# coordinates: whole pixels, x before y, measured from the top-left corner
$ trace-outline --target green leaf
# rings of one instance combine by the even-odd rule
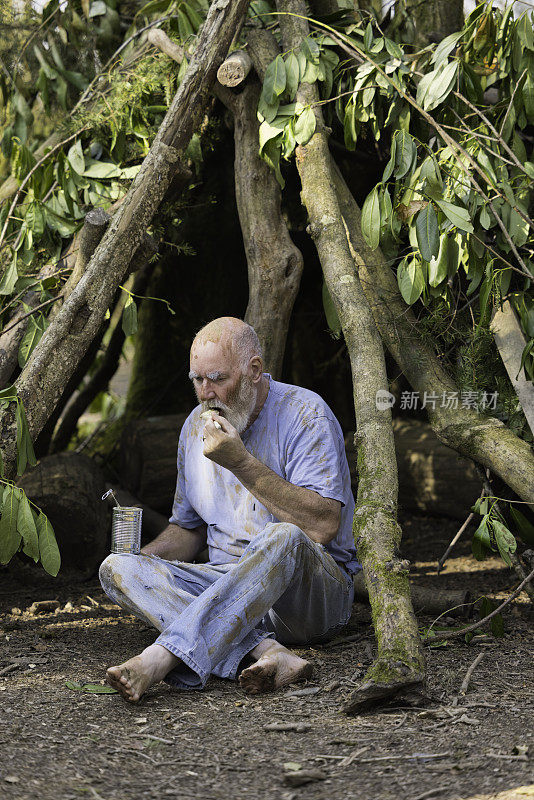
[[[66,687],[71,690],[87,693],[98,694],[111,694],[118,693],[116,689],[108,685],[85,683],[84,684],[68,680],[65,683]]]
[[[81,141],[78,139],[70,148],[67,154],[67,158],[70,165],[75,172],[80,175],[84,175],[85,161],[82,149]]]
[[[260,97],[258,104],[258,117],[260,122],[265,121],[270,123],[273,122],[277,115],[279,107],[280,102],[278,97],[276,98],[276,102],[271,105],[266,103],[262,93]]]
[[[39,558],[39,553],[38,534],[34,519],[28,499],[23,491],[19,504],[17,522],[17,528],[23,540],[23,552],[37,562]]]
[[[416,147],[411,135],[404,130],[397,130],[395,133],[395,168],[394,173],[396,178],[401,178],[405,176],[411,168],[416,154]]]
[[[11,262],[4,273],[0,282],[0,295],[11,295],[18,278],[17,263],[17,254],[15,253]]]
[[[302,49],[308,61],[315,65],[319,64],[320,54],[320,48],[316,40],[311,36],[307,36],[302,43]]]
[[[281,136],[285,127],[287,120],[281,120],[277,118],[272,124],[265,121],[259,126],[259,153],[262,155],[264,148],[269,141]]]
[[[3,501],[2,515],[0,519],[0,564],[7,564],[19,549],[21,540],[21,536],[17,529],[17,522],[20,490],[9,484],[4,490]]]
[[[534,546],[534,525],[518,510],[513,505],[510,509],[510,514],[514,522],[517,527],[516,534],[527,544]]]
[[[458,62],[454,61],[446,64],[442,64],[437,68],[423,77],[418,85],[416,98],[418,103],[427,111],[433,110],[446,98],[452,88],[457,75],[458,67]]]
[[[273,105],[278,97],[281,95],[286,87],[286,70],[285,63],[281,55],[278,55],[267,68],[264,79],[262,93],[265,102],[269,105]]]
[[[523,85],[522,91],[522,95],[526,114],[529,122],[534,123],[534,81],[531,75],[527,75],[526,79]]]
[[[124,306],[122,317],[122,326],[125,336],[130,336],[136,333],[138,328],[137,317],[137,307],[131,295],[129,295]]]
[[[295,138],[298,144],[305,145],[312,137],[316,128],[316,118],[313,109],[308,106],[298,117],[295,124]]]
[[[491,525],[493,530],[500,555],[508,566],[512,567],[512,562],[510,557],[510,553],[514,553],[517,547],[517,544],[514,536],[503,523],[496,519],[491,519]]]
[[[300,75],[298,59],[292,51],[287,57],[285,61],[286,77],[286,88],[290,98],[293,99],[297,91],[300,80]]]
[[[54,577],[58,574],[61,563],[60,555],[53,529],[46,515],[41,510],[37,522],[39,546],[41,563],[46,571]]]
[[[36,317],[32,316],[29,318],[27,330],[20,344],[18,355],[18,362],[21,369],[25,365],[29,357],[40,340],[47,326],[47,319],[41,314]]]
[[[488,529],[488,519],[486,515],[473,535],[472,546],[472,551],[476,560],[481,561],[485,559],[489,551],[493,549],[491,545]]]
[[[431,61],[438,66],[446,59],[455,47],[463,34],[462,30],[449,35],[440,42],[437,46]]]
[[[279,145],[276,139],[270,139],[262,150],[262,156],[268,165],[274,170],[276,179],[283,190],[285,182],[280,169],[280,156],[281,154]]]
[[[501,612],[492,618],[490,622],[490,628],[492,633],[495,638],[502,638],[504,635],[504,621]]]
[[[393,137],[391,144],[390,157],[388,162],[384,170],[382,178],[384,182],[388,180],[391,176],[396,163],[396,137]]]
[[[390,56],[397,59],[401,60],[403,57],[403,52],[400,46],[395,42],[389,38],[385,37],[384,41],[386,49]]]
[[[424,287],[424,279],[420,263],[416,258],[411,257],[403,260],[399,266],[397,272],[397,280],[399,288],[403,298],[408,305],[415,303],[420,296]]]
[[[339,339],[342,333],[341,325],[337,311],[327,287],[326,282],[323,281],[322,296],[323,306],[328,326],[332,336],[335,339]]]
[[[436,202],[447,218],[459,229],[473,234],[474,229],[469,217],[469,213],[466,209],[443,200],[436,199]]]
[[[418,213],[415,224],[418,244],[422,258],[428,262],[433,258],[438,256],[440,245],[440,240],[437,216],[434,209],[433,204],[430,202]]]
[[[441,235],[439,250],[437,257],[431,258],[429,262],[429,285],[432,287],[436,287],[446,279],[448,275],[448,269],[449,241],[449,237],[447,233]]]
[[[86,177],[102,179],[118,178],[123,179],[131,179],[135,177],[140,169],[141,165],[137,165],[126,168],[121,168],[111,162],[94,161],[88,160],[88,167],[87,165],[82,174]]]
[[[381,218],[380,211],[379,186],[375,186],[371,192],[367,197],[362,208],[361,225],[362,235],[371,249],[375,250],[378,246],[380,239]]]

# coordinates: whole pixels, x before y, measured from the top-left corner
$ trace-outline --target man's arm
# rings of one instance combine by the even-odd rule
[[[341,503],[334,499],[324,498],[315,491],[289,483],[258,460],[247,451],[235,429],[225,418],[217,417],[221,429],[216,429],[211,420],[207,422],[204,431],[204,455],[232,472],[249,491],[279,520],[297,525],[312,540],[323,545],[328,544],[338,533],[341,515]]]
[[[207,535],[207,528],[205,524],[193,529],[185,529],[176,524],[170,523],[154,540],[141,549],[141,554],[148,555],[155,555],[168,560],[177,560],[187,562],[191,562],[206,545]]]

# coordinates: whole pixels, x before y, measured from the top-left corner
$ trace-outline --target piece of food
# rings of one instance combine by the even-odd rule
[[[206,411],[205,411],[200,414],[201,418],[206,419],[212,419],[212,413],[214,413],[219,414],[218,410],[214,409]],[[214,426],[218,429],[222,429],[222,426],[215,420],[213,420]]]

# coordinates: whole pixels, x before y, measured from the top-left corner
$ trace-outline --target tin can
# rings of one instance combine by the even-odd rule
[[[140,553],[142,520],[142,509],[135,507],[113,507],[111,553],[129,553],[136,554]]]

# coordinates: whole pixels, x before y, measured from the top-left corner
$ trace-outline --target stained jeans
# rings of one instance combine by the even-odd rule
[[[338,565],[324,547],[312,541],[297,526],[287,523],[272,523],[254,537],[238,560],[229,564],[193,564],[167,561],[156,556],[110,554],[100,566],[100,580],[107,595],[121,607],[161,632],[156,641],[180,659],[181,663],[167,675],[166,681],[181,688],[202,688],[211,674],[224,678],[235,679],[241,659],[267,637],[271,637],[284,644],[306,644],[326,641],[349,620],[353,598],[353,578]]]

